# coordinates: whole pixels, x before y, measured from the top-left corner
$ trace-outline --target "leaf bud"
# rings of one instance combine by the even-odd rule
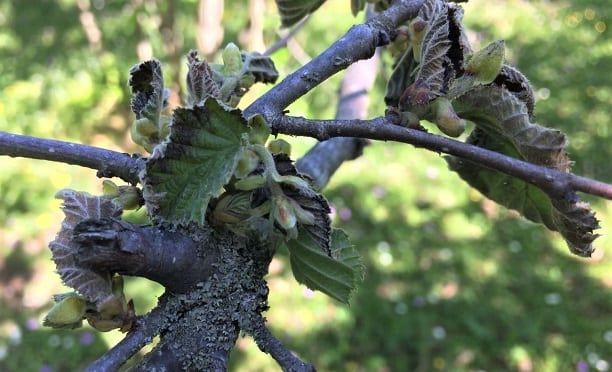
[[[476,81],[482,84],[488,84],[494,81],[500,72],[503,64],[505,49],[505,44],[504,40],[499,40],[489,44],[484,48],[474,53],[468,61],[464,71],[474,77]]]
[[[250,217],[251,201],[251,193],[245,192],[238,192],[236,193],[226,193],[221,196],[216,204],[212,214],[213,220],[218,224],[232,224],[240,222]]]
[[[253,150],[249,149],[244,149],[238,161],[234,175],[237,178],[243,178],[247,176],[251,173],[256,169],[260,162],[260,158]]]
[[[291,152],[291,145],[286,141],[282,139],[276,139],[274,140],[269,142],[267,146],[268,150],[273,154],[278,154],[283,153],[289,156],[290,156]]]
[[[296,226],[297,220],[293,206],[290,201],[286,196],[282,195],[277,195],[272,197],[272,216],[277,223],[285,230],[290,230]]]
[[[254,85],[256,81],[255,77],[254,75],[250,73],[245,73],[240,79],[238,84],[240,88],[247,89]]]
[[[464,132],[466,123],[464,119],[460,118],[454,110],[451,102],[446,97],[440,97],[435,99],[432,105],[432,108],[435,116],[434,121],[440,130],[445,134],[452,137],[457,137]]]
[[[134,210],[140,208],[144,203],[140,190],[134,186],[118,186],[118,196],[114,200],[122,209],[127,210]]]
[[[242,68],[242,57],[239,48],[235,44],[230,42],[224,49],[222,53],[222,57],[224,64],[224,71],[225,75],[235,75],[239,74]]]
[[[72,329],[80,327],[87,308],[87,304],[86,300],[75,293],[70,293],[63,296],[63,298],[53,306],[43,321],[43,325],[55,328],[63,328]]]
[[[238,190],[246,191],[250,191],[264,186],[266,182],[265,176],[261,175],[252,175],[254,176],[249,176],[239,180],[234,183],[234,188]]]
[[[249,133],[249,139],[250,143],[255,144],[265,144],[271,133],[271,130],[264,117],[260,114],[256,114],[248,119]]]
[[[289,198],[290,201],[294,209],[295,214],[299,223],[306,225],[314,225],[315,223],[315,218],[314,214],[302,208],[302,207],[298,202],[291,198]]]
[[[119,188],[113,181],[106,179],[108,180],[103,180],[102,185],[103,195],[106,196],[112,197],[120,195],[119,194]]]

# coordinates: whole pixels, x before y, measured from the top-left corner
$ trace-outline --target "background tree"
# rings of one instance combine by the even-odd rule
[[[516,363],[524,367],[530,363],[555,366],[585,361],[594,365],[609,358],[602,350],[606,350],[605,310],[610,308],[606,293],[597,278],[606,283],[605,265],[601,264],[587,274],[576,264],[550,246],[551,239],[543,235],[541,228],[517,221],[506,221],[508,214],[484,202],[484,208],[490,219],[486,219],[468,199],[479,198],[466,190],[457,196],[455,176],[441,172],[445,165],[431,157],[405,148],[386,145],[377,149],[372,146],[367,150],[373,154],[372,165],[392,159],[411,159],[411,168],[401,172],[394,168],[386,168],[383,177],[353,180],[366,169],[371,169],[366,159],[360,160],[354,173],[338,174],[338,186],[332,186],[329,196],[336,206],[339,223],[350,230],[362,252],[377,252],[365,255],[368,268],[368,280],[355,298],[351,315],[347,317],[345,309],[332,310],[328,321],[340,324],[339,329],[324,326],[326,321],[317,316],[318,327],[327,337],[316,336],[317,342],[302,341],[306,359],[315,361],[314,355],[322,355],[320,364],[339,367],[353,361],[375,367],[389,366],[440,367],[450,364],[494,367]],[[7,32],[4,53],[16,53],[28,58],[28,63],[18,63],[13,67],[2,64],[5,92],[6,128],[11,131],[50,137],[62,137],[61,129],[53,123],[74,123],[65,131],[73,136],[78,132],[81,141],[102,140],[102,145],[112,147],[107,138],[93,136],[96,131],[82,124],[105,122],[100,127],[108,127],[108,118],[117,135],[124,134],[130,119],[126,105],[128,92],[124,87],[124,72],[132,63],[134,50],[139,50],[146,59],[148,50],[156,49],[156,57],[174,38],[166,35],[184,35],[187,40],[194,30],[188,30],[194,22],[162,21],[162,31],[173,25],[183,25],[185,30],[161,32],[165,39],[152,33],[159,25],[155,12],[170,13],[150,2],[130,4],[133,8],[118,6],[113,13],[113,4],[94,2],[89,9],[85,3],[75,7],[51,7],[49,14],[39,15],[46,23],[40,32],[32,32],[38,13],[19,13],[18,4],[5,4],[5,19],[18,23]],[[569,42],[546,44],[556,39],[535,19],[530,22],[523,9],[514,10],[522,27],[508,27],[507,44],[512,45],[514,30],[522,30],[514,36],[518,45],[531,43],[532,48],[510,48],[512,58],[519,62],[524,58],[530,67],[548,69],[555,65],[542,58],[535,64],[528,53],[543,53],[547,45],[564,45],[581,57],[574,63],[564,60],[565,71],[577,73],[545,80],[546,73],[529,74],[540,98],[537,113],[539,122],[554,123],[543,118],[553,114],[562,117],[558,126],[571,133],[575,124],[578,141],[573,141],[575,147],[571,155],[588,154],[589,145],[595,150],[578,166],[587,166],[583,174],[596,176],[604,180],[611,174],[606,159],[606,130],[605,113],[609,103],[609,89],[603,77],[581,79],[580,74],[597,76],[598,66],[604,69],[610,59],[606,52],[606,13],[591,1],[587,6],[578,3],[575,8],[559,10],[546,5],[535,5],[533,9],[559,12],[565,15],[553,19],[563,19],[568,27],[565,36],[558,38]],[[16,187],[28,174],[16,176],[10,169],[22,169],[26,163],[3,159],[3,169],[7,169],[3,196],[14,214],[7,225],[7,247],[14,245],[17,237],[27,240],[29,225],[18,223],[21,211],[43,216],[39,221],[56,229],[55,218],[39,211],[50,203],[48,185],[53,184],[55,189],[69,185],[73,188],[95,190],[61,179],[66,168],[45,167],[41,170],[31,170],[30,177],[37,179],[24,190]],[[319,89],[305,100],[314,114],[309,114],[303,106],[291,106],[291,112],[309,117],[331,117],[333,108],[327,105],[333,100],[334,93]],[[304,38],[330,41],[326,44],[300,43],[314,56],[344,31],[331,36],[327,27],[312,22],[302,34]],[[579,99],[556,100],[554,84],[561,86],[575,77],[575,86],[589,82]],[[96,41],[94,28],[99,26],[101,35],[111,35],[135,24],[143,24],[141,32],[142,43],[139,39],[112,37]],[[381,328],[367,319],[392,319],[407,326],[398,328],[398,335],[380,334]],[[72,22],[63,22],[68,30],[64,33],[49,25],[54,16],[73,16]],[[7,267],[18,267],[19,262],[27,262],[16,248],[11,249]],[[338,21],[333,9],[326,15],[325,8],[314,15],[321,23]],[[10,288],[19,289],[19,276],[7,271],[7,293],[10,301]],[[153,17],[140,16],[137,22],[126,22],[117,15],[135,17],[134,8],[153,13]],[[428,185],[404,190],[406,182],[413,175],[415,184],[424,179],[429,179]],[[70,56],[63,51],[73,39],[75,46],[82,42],[87,48],[79,54],[80,48],[72,48]],[[354,339],[342,327],[352,328],[355,323],[364,331]],[[478,29],[488,42],[499,34],[492,31],[487,38],[486,25],[482,22]],[[193,5],[178,3],[174,9],[184,10],[184,16],[192,14]],[[521,263],[534,261],[546,263],[541,272]],[[274,60],[279,68],[290,55],[283,50]],[[494,263],[502,258],[519,264],[500,267]],[[39,48],[30,50],[22,47],[39,43],[49,45],[49,49]],[[573,295],[588,296],[586,302],[575,303],[570,300]],[[58,290],[39,288],[43,299]],[[129,58],[113,58],[114,51],[125,51]],[[448,181],[450,192],[435,184],[440,180]],[[6,322],[7,334],[15,335],[15,326]],[[278,290],[278,302],[287,302],[287,295]],[[398,354],[399,349],[407,360],[392,360],[391,356]],[[383,105],[373,106],[373,115],[382,114]],[[500,339],[504,340],[491,351],[491,339]],[[393,207],[380,208],[380,199],[389,201]],[[600,204],[601,214],[609,213],[609,204]],[[543,103],[551,102],[550,111],[541,113]],[[380,89],[374,96],[374,102],[383,102]],[[408,237],[400,234],[407,226],[413,227]],[[359,231],[371,231],[377,226],[374,236],[365,236]],[[540,39],[525,41],[526,35],[541,35]],[[583,326],[574,322],[575,318],[584,318],[587,323]],[[37,181],[46,173],[52,182]],[[526,327],[515,328],[517,321],[527,322]],[[534,320],[522,311],[542,316]],[[492,298],[491,303],[484,303],[476,298]],[[48,62],[60,66],[57,70],[48,68]],[[26,336],[36,338],[37,332],[24,332]],[[27,36],[40,38],[40,42],[28,41]],[[591,51],[596,41],[602,51]],[[316,304],[324,304],[325,300],[315,296]],[[377,274],[379,267],[392,274]],[[137,306],[152,297],[147,293]],[[108,43],[134,43],[115,47]],[[370,211],[353,207],[366,204]],[[52,240],[51,231],[41,242]],[[323,34],[315,34],[314,28],[327,31]],[[374,348],[372,352],[363,353],[361,348]],[[592,111],[584,112],[579,107],[592,107]],[[484,275],[488,279],[485,285],[479,281]],[[40,105],[41,110],[33,111],[32,105]],[[104,5],[104,11],[96,10],[96,5]],[[17,32],[21,21],[23,36]],[[335,350],[331,354],[317,348]],[[588,132],[589,125],[594,125],[595,131]],[[497,15],[493,6],[485,7]],[[127,30],[121,35],[132,35],[132,31]],[[445,313],[463,315],[444,317]],[[37,251],[30,245],[26,252]],[[609,247],[604,239],[600,247]],[[374,351],[377,344],[381,344],[379,352]],[[24,303],[14,296],[16,304]],[[91,66],[84,66],[83,62],[88,60]],[[24,113],[23,107],[27,107],[30,114]],[[389,173],[399,174],[396,180]],[[422,278],[421,270],[429,272]],[[326,346],[325,340],[330,340],[331,346]],[[525,288],[534,288],[533,294]],[[466,5],[477,7],[476,2]],[[478,242],[474,248],[470,241]],[[229,35],[226,40],[236,40]],[[183,42],[184,46],[196,44]]]

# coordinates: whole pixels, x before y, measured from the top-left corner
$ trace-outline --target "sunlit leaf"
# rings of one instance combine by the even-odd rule
[[[146,171],[142,176],[144,188],[143,194],[147,208],[152,217],[164,220],[168,222],[182,224],[193,222],[203,224],[208,203],[211,197],[217,194],[230,179],[234,171],[239,156],[245,143],[248,132],[246,121],[239,110],[235,109],[228,110],[212,98],[208,98],[203,105],[188,109],[180,108],[174,111],[169,139],[157,147],[147,162]]]

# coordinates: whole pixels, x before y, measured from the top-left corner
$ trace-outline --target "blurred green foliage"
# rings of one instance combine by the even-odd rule
[[[334,223],[348,232],[367,263],[366,280],[348,308],[296,284],[292,278],[285,251],[273,261],[269,277],[271,310],[266,314],[277,336],[321,370],[383,371],[388,370],[518,370],[523,371],[610,370],[612,360],[612,203],[590,198],[603,223],[596,256],[588,260],[572,257],[559,237],[492,204],[448,172],[441,157],[403,145],[376,142],[367,148],[364,156],[343,166],[325,192],[335,208]],[[197,1],[113,0],[47,0],[36,3],[12,0],[0,2],[0,130],[76,141],[129,152],[138,150],[129,140],[129,96],[126,82],[128,68],[149,52],[165,64],[167,85],[178,91],[183,82],[177,78],[185,69],[183,55],[196,45]],[[471,0],[466,6],[466,20],[475,47],[503,37],[506,41],[509,62],[516,65],[532,80],[537,96],[536,121],[565,131],[570,137],[570,152],[576,173],[612,182],[612,135],[608,117],[612,107],[612,14],[608,0],[534,1],[499,1]],[[80,369],[121,338],[118,332],[99,334],[88,328],[72,332],[41,329],[40,321],[50,306],[51,295],[63,291],[46,246],[57,231],[62,217],[53,193],[64,186],[99,194],[101,183],[90,170],[33,160],[0,158],[0,370],[59,371]],[[303,59],[320,53],[358,20],[351,17],[348,1],[328,1],[296,36],[296,44],[273,55],[282,77],[295,69]],[[331,118],[335,112],[339,74],[290,107],[292,114],[315,118]],[[240,339],[232,357],[232,370],[277,370],[273,360],[260,353],[250,339]],[[247,1],[226,1],[224,42],[235,41],[248,24]],[[149,310],[162,290],[158,285],[136,278],[127,282],[127,295],[135,299],[139,314]],[[264,36],[267,46],[276,40],[280,22],[271,0],[266,2]],[[384,77],[391,71],[387,63],[372,95],[371,116],[383,114]],[[96,44],[88,39],[84,24],[93,17],[102,37]],[[314,143],[311,139],[289,139],[301,154]],[[246,104],[267,88],[257,87],[244,99]],[[142,221],[142,211],[130,217]]]

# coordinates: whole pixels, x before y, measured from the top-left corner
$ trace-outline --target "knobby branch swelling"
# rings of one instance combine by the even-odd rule
[[[572,198],[577,190],[612,200],[612,186],[596,181],[525,162],[468,144],[394,124],[392,119],[383,117],[370,120],[361,120],[339,115],[337,120],[313,120],[287,116],[282,112],[287,106],[336,73],[360,60],[370,58],[378,47],[386,44],[393,38],[396,27],[414,16],[422,5],[422,0],[397,1],[385,11],[364,24],[355,26],[329,48],[309,63],[290,75],[257,100],[245,110],[245,115],[262,114],[276,133],[313,137],[323,141],[333,137],[354,137],[362,140],[333,141],[333,147],[319,147],[338,150],[338,156],[326,157],[315,149],[298,161],[298,167],[312,176],[321,188],[341,163],[358,155],[364,139],[404,142],[433,151],[449,154],[519,178],[541,188],[552,195]],[[99,255],[85,253],[83,258],[91,267],[112,265],[115,271],[126,274],[147,277],[158,281],[175,293],[184,293],[198,283],[206,281],[218,256],[200,258],[202,262],[194,263],[194,245],[189,238],[168,234],[157,234],[151,229],[142,228],[114,236],[113,244],[97,246]],[[98,170],[99,177],[117,176],[132,184],[139,183],[138,175],[144,166],[144,158],[85,145],[0,132],[0,155],[47,160],[82,166]],[[163,296],[157,308],[146,315],[136,318],[134,326],[125,339],[89,367],[91,371],[116,369],[156,335],[167,331],[169,316],[185,310],[185,303],[194,303],[179,297]],[[260,317],[255,317],[253,323],[248,325],[257,336],[256,341],[262,350],[269,352],[285,370],[311,370],[311,366],[292,355],[269,331]],[[178,358],[174,350],[164,349],[149,358],[140,368],[176,365]],[[218,354],[220,370],[227,364],[227,352]],[[175,246],[171,256],[160,251],[166,245]],[[228,344],[233,344],[237,333],[228,338]],[[127,230],[135,228],[126,225]],[[135,258],[149,258],[144,261]]]

